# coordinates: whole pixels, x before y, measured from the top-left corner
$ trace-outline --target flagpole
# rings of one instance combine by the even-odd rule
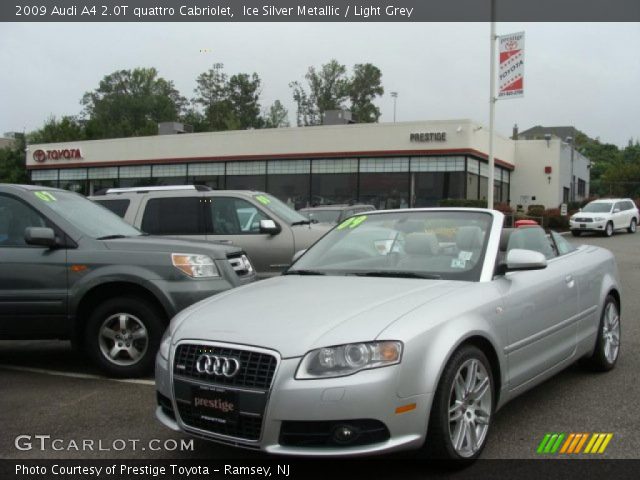
[[[494,141],[494,132],[495,104],[496,100],[495,95],[495,62],[496,56],[495,47],[496,39],[495,14],[495,0],[491,0],[491,22],[490,45],[490,93],[489,97],[490,103],[489,138],[488,166],[489,170],[487,200],[487,208],[493,209],[494,203]]]

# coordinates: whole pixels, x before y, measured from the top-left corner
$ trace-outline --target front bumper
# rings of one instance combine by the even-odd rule
[[[570,230],[583,231],[604,231],[608,220],[585,222],[577,222],[571,219],[570,220],[569,224]]]
[[[156,386],[158,393],[173,401],[174,419],[161,406],[156,409],[156,417],[166,426],[174,430],[180,430],[198,437],[238,447],[261,450],[274,454],[313,456],[355,456],[418,448],[423,444],[426,435],[428,415],[432,400],[431,393],[402,398],[397,395],[398,370],[400,365],[364,371],[346,377],[316,380],[295,380],[294,375],[299,363],[299,358],[281,360],[275,375],[264,412],[260,438],[256,441],[246,441],[236,438],[230,438],[184,425],[177,411],[172,387],[168,361],[158,355],[156,363]],[[283,422],[345,421],[368,418],[385,424],[390,436],[384,441],[362,445],[291,446],[281,444],[280,437]],[[404,413],[396,413],[396,409],[412,404],[416,407]]]

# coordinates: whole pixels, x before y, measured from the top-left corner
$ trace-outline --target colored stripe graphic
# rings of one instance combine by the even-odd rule
[[[604,453],[613,436],[613,433],[577,433],[573,432],[568,434],[562,433],[546,433],[536,450],[538,454],[578,454],[582,453],[589,454],[600,454]],[[583,449],[586,443],[586,448]]]

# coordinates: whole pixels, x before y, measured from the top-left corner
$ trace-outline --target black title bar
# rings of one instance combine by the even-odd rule
[[[5,0],[0,3],[0,21],[5,22],[438,22],[461,21],[488,21],[492,19],[491,10],[492,0],[55,0]],[[571,22],[629,22],[640,21],[640,0],[494,0],[496,21]]]

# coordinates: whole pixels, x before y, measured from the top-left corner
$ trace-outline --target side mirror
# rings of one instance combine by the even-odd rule
[[[295,253],[292,258],[292,264],[296,262],[307,250],[306,248]]]
[[[269,219],[265,219],[260,221],[259,229],[260,227],[260,233],[275,235],[281,232],[280,226],[274,221]]]
[[[56,246],[57,244],[54,230],[50,228],[38,227],[27,227],[25,230],[25,236],[24,234],[25,242],[29,245],[43,246],[51,248]]]
[[[505,273],[513,271],[521,271],[545,269],[547,265],[546,257],[541,253],[533,250],[517,249],[508,250],[506,261],[501,266],[501,273]]]
[[[621,210],[619,208],[615,208],[613,211],[614,215],[616,213],[619,213]]]

